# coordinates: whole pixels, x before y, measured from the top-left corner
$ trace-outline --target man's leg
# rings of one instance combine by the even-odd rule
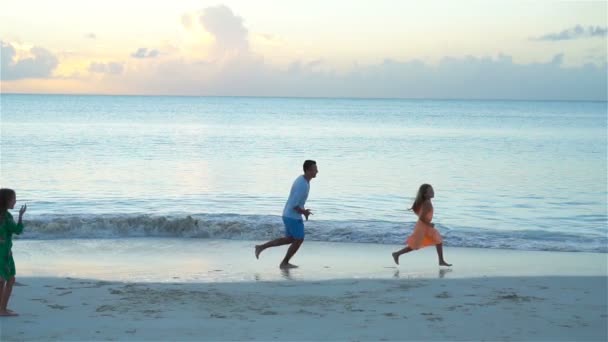
[[[286,236],[287,237],[278,238],[265,243],[261,245],[256,245],[255,248],[255,253],[256,259],[259,259],[259,254],[264,250],[267,248],[289,244],[294,242],[296,240],[292,237]]]
[[[290,259],[294,256],[300,247],[304,240],[302,239],[294,239],[293,243],[291,245],[288,249],[284,259],[283,260],[280,265],[280,268],[294,268],[298,266],[296,266],[289,263]]]

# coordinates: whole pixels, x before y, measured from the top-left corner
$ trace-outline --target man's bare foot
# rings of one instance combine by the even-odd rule
[[[451,264],[446,263],[448,262],[442,261],[438,264],[441,266],[445,266],[449,267],[453,265]]]
[[[394,252],[393,254],[392,252],[392,256],[394,260],[394,261],[398,266],[399,264],[399,257],[398,253]]]
[[[259,259],[259,256],[262,251],[263,250],[261,246],[257,245],[255,247],[255,253],[256,259]]]
[[[282,269],[286,269],[299,268],[297,267],[299,266],[295,265],[289,263],[285,263],[287,264],[281,264],[280,267]]]
[[[4,311],[0,311],[0,317],[11,317],[18,316],[20,315],[15,312],[10,310],[2,310]]]

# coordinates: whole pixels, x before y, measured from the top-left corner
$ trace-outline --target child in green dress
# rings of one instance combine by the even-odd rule
[[[18,222],[16,224],[8,209],[13,209],[16,202],[16,194],[14,190],[4,188],[0,190],[0,316],[19,316],[14,311],[7,309],[8,302],[10,298],[13,286],[15,282],[15,276],[16,272],[14,260],[12,254],[12,234],[20,234],[23,230],[22,218],[27,209],[26,205],[22,206],[19,212]]]

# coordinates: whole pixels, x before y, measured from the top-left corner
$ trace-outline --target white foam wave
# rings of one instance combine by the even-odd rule
[[[30,239],[86,238],[146,237],[214,238],[263,241],[282,236],[284,230],[281,218],[277,216],[222,214],[201,214],[178,216],[131,215],[80,215],[52,216],[41,219],[34,219],[26,221],[26,231],[21,238]],[[437,225],[444,238],[444,243],[449,246],[533,250],[597,252],[608,253],[608,240],[605,236],[581,235],[541,231],[492,231],[467,227],[449,227]],[[319,241],[394,244],[401,244],[414,226],[414,221],[405,223],[381,221],[350,220],[352,221],[310,221],[306,223],[306,239]]]

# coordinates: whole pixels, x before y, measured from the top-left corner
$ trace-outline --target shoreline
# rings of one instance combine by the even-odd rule
[[[278,266],[286,251],[287,246],[271,248],[263,252],[257,261],[254,255],[254,246],[262,241],[167,238],[129,238],[120,239],[16,240],[13,252],[17,267],[17,277],[62,277],[85,278],[112,281],[143,282],[243,282],[260,280],[280,280],[284,278]],[[398,267],[390,254],[403,246],[391,245],[305,241],[291,262],[301,267],[290,271],[291,279],[306,281],[356,278],[389,279],[396,277],[427,278],[462,278],[492,276],[608,276],[608,254],[580,252],[555,252],[464,248],[444,246],[445,260],[455,265],[448,268],[438,267],[437,256],[434,248],[430,247],[402,255]]]
[[[287,247],[278,247],[265,251],[257,261],[252,251],[256,241],[157,239],[137,239],[20,241],[14,245],[18,281],[8,306],[21,316],[0,318],[0,341],[29,340],[319,340],[487,340],[530,341],[565,340],[605,341],[608,337],[607,279],[606,254],[445,248],[446,258],[455,265],[450,268],[438,267],[434,248],[427,248],[402,257],[400,266],[393,265],[390,253],[400,246],[323,243],[306,242],[293,260],[301,268],[285,271],[277,267]]]

